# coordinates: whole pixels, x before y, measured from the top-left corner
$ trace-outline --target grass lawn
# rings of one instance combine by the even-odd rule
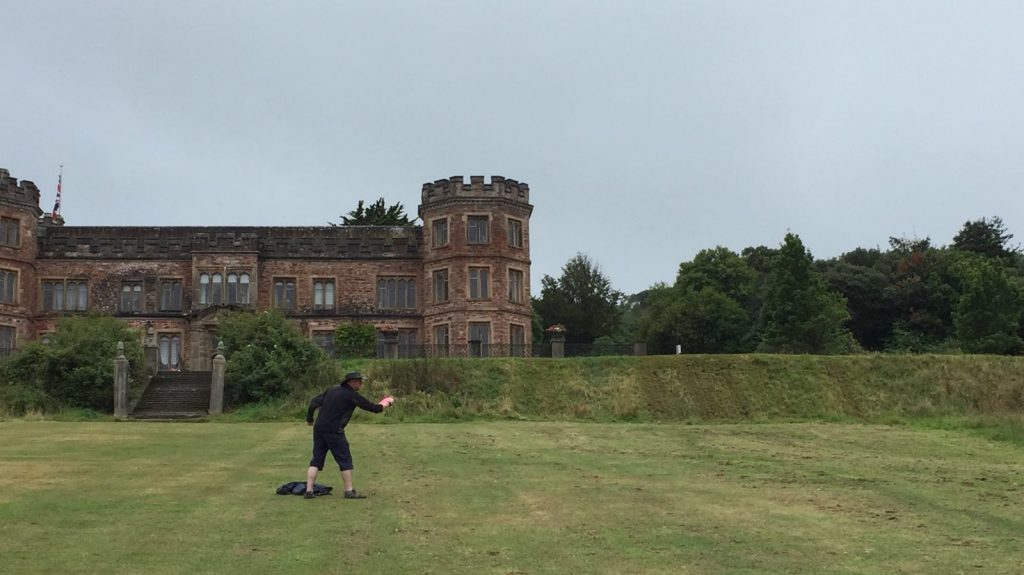
[[[279,424],[59,422],[17,420],[0,422],[0,573],[348,573],[357,574],[714,573],[1024,573],[1024,448],[966,432],[873,425],[810,423],[713,425],[492,422],[441,424],[351,425],[348,432],[356,460],[356,486],[371,497],[359,502],[340,498],[341,480],[331,461],[319,480],[340,493],[310,501],[273,492],[282,483],[303,479],[310,448],[310,429],[303,423]]]

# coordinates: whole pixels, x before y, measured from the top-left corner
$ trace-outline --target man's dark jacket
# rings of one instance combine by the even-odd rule
[[[384,407],[367,399],[354,390],[345,382],[313,398],[309,405],[306,418],[308,423],[313,423],[313,413],[319,408],[313,430],[336,433],[344,429],[357,406],[367,411],[378,413],[383,411]]]

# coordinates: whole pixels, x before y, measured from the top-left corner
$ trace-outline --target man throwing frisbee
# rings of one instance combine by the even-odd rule
[[[381,412],[394,402],[394,398],[389,395],[376,404],[358,393],[363,383],[363,376],[358,372],[349,372],[340,384],[311,399],[307,413],[307,424],[313,426],[313,450],[307,473],[307,480],[305,498],[310,499],[314,497],[313,489],[318,472],[323,469],[327,452],[330,451],[339,466],[344,485],[344,499],[362,499],[366,496],[357,492],[353,486],[353,461],[344,430],[356,407],[375,413]],[[315,422],[312,415],[319,409]]]

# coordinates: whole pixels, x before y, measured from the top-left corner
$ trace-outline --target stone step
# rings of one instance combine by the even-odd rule
[[[212,376],[211,372],[162,372],[155,375],[130,416],[136,419],[159,420],[176,420],[206,417],[208,413]]]

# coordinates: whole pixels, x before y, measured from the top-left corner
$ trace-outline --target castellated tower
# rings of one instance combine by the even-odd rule
[[[423,184],[419,215],[423,223],[423,312],[424,342],[432,345],[467,344],[472,355],[528,355],[531,342],[530,257],[529,220],[533,207],[529,202],[529,185],[494,175],[488,184],[483,176],[471,176],[468,185],[461,175]]]
[[[5,353],[14,347],[15,343],[21,340],[34,338],[33,311],[36,307],[36,288],[37,224],[42,212],[39,206],[40,192],[33,182],[26,180],[19,181],[11,176],[8,170],[0,168],[0,353]]]

